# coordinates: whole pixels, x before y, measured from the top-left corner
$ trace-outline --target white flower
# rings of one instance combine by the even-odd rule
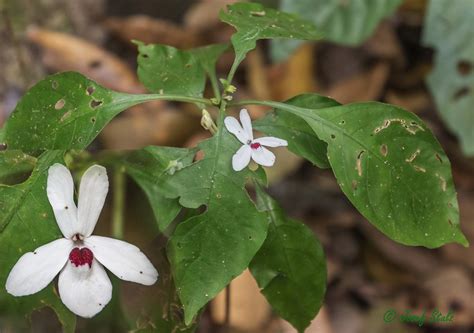
[[[253,137],[253,131],[250,117],[246,109],[242,109],[240,112],[240,120],[243,126],[241,126],[236,118],[232,117],[226,117],[224,121],[228,131],[236,136],[239,141],[243,143],[243,146],[233,155],[232,164],[234,170],[239,171],[245,168],[249,163],[251,158],[260,165],[269,167],[274,165],[275,159],[275,155],[263,146],[272,147],[287,146],[288,144],[286,140],[273,137],[263,137],[255,139]]]
[[[81,181],[77,209],[74,200],[74,184],[70,171],[62,164],[55,164],[48,169],[47,195],[59,227],[64,237],[53,241],[23,255],[14,266],[7,279],[6,290],[14,296],[23,296],[36,293],[45,288],[59,272],[58,287],[61,300],[73,313],[86,318],[92,317],[102,310],[110,300],[112,295],[112,285],[103,265],[120,279],[147,285],[153,285],[158,277],[157,271],[145,255],[137,247],[126,242],[111,238],[91,235],[99,217],[108,191],[108,178],[104,167],[96,165],[89,168],[84,174]]]

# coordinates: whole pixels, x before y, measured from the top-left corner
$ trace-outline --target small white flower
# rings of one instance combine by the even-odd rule
[[[126,242],[111,238],[91,235],[101,212],[109,187],[108,178],[104,167],[97,165],[90,167],[84,174],[81,181],[77,208],[74,199],[74,184],[70,171],[62,164],[55,164],[48,169],[47,195],[59,227],[64,237],[53,241],[23,255],[11,270],[6,283],[6,291],[15,296],[23,296],[36,293],[45,288],[59,272],[58,288],[61,300],[72,312],[82,317],[90,318],[102,310],[110,301],[112,294],[112,285],[103,265],[120,279],[150,286],[157,281],[158,273],[146,256],[135,246]]]
[[[224,121],[228,131],[236,136],[239,141],[243,143],[243,146],[233,155],[232,162],[233,169],[236,171],[240,171],[246,167],[252,158],[257,163],[263,166],[269,167],[274,165],[275,159],[275,155],[263,146],[272,147],[287,146],[288,144],[286,140],[273,137],[263,137],[255,139],[253,137],[253,131],[250,117],[246,109],[242,109],[240,112],[240,120],[243,126],[241,126],[236,118],[232,117],[226,117]]]

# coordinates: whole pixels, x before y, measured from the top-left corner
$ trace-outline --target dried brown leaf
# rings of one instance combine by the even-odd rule
[[[157,43],[169,45],[179,48],[190,48],[200,44],[200,38],[198,33],[193,30],[184,28],[177,25],[172,22],[143,15],[136,15],[125,18],[113,17],[105,20],[105,27],[114,34],[124,41],[128,43],[132,40],[139,40],[145,43]]]
[[[123,62],[120,58],[96,45],[85,40],[68,34],[56,32],[39,28],[29,28],[27,34],[29,40],[40,47],[43,52],[43,60],[46,66],[50,67],[53,71],[78,71],[108,88],[123,92],[136,93],[140,93],[146,91],[138,81],[135,72],[131,70],[127,64]]]
[[[323,94],[330,96],[343,104],[359,101],[377,100],[382,92],[388,78],[390,67],[388,63],[384,62],[379,62],[372,67],[368,72],[360,73],[350,78],[336,84]]]

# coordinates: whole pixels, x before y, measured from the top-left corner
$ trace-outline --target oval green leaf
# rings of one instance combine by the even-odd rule
[[[415,115],[395,106],[374,102],[368,102],[313,110],[310,104],[303,108],[277,103],[266,103],[303,118],[320,138],[328,144],[328,158],[341,189],[357,209],[373,224],[381,231],[394,240],[407,245],[419,245],[432,248],[451,242],[457,242],[467,246],[467,241],[460,229],[458,205],[449,161],[437,140],[423,122]]]
[[[283,318],[289,322],[300,332],[304,332],[316,315],[321,307],[326,289],[326,264],[324,255],[321,245],[311,230],[303,224],[294,220],[287,218],[282,210],[275,201],[260,189],[257,189],[257,196],[259,207],[266,213],[269,224],[268,235],[264,243],[252,261],[249,267],[264,295],[274,310]]]

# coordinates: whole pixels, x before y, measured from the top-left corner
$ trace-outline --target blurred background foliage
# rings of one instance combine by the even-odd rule
[[[474,148],[473,58],[474,54],[474,0],[266,0],[264,4],[297,13],[314,22],[327,36],[326,40],[316,43],[260,42],[257,49],[249,54],[236,76],[237,99],[249,98],[283,100],[303,92],[315,92],[332,97],[342,103],[377,100],[398,105],[422,117],[438,138],[451,160],[459,197],[462,229],[470,241],[474,241]],[[329,282],[325,305],[307,332],[329,333],[426,332],[472,332],[474,327],[474,249],[452,244],[433,250],[398,245],[381,234],[364,220],[344,197],[330,171],[316,169],[285,150],[278,150],[277,166],[268,170],[272,193],[291,216],[304,221],[317,233],[327,254]],[[146,92],[136,75],[136,46],[129,41],[135,39],[148,43],[159,43],[185,48],[227,41],[234,30],[218,21],[218,11],[232,0],[81,0],[1,0],[0,8],[0,126],[14,108],[21,95],[38,80],[50,73],[69,70],[79,71],[108,88],[126,92]],[[138,187],[128,180],[126,196],[126,239],[142,248],[153,260],[161,274],[160,284],[150,288],[116,281],[114,302],[94,320],[78,320],[78,332],[186,332],[179,328],[182,314],[169,273],[164,248],[166,237],[157,229],[152,210]],[[90,147],[91,154],[108,154],[107,150],[133,149],[149,145],[192,146],[209,135],[199,126],[200,114],[194,106],[157,101],[134,107],[113,120]],[[295,332],[288,324],[274,316],[249,273],[245,272],[232,283],[230,307],[230,332]],[[51,309],[38,310],[27,320],[0,308],[0,332],[60,332],[60,326]],[[415,324],[384,323],[383,314],[389,307],[401,312],[409,309],[418,314],[438,308],[442,313],[454,310],[454,322],[419,327]],[[223,332],[226,296],[222,293],[202,314],[198,332]],[[98,225],[100,234],[110,234],[110,202]],[[223,76],[233,60],[232,53],[225,53],[218,63],[218,73]],[[248,108],[254,120],[264,115],[265,109],[255,106]]]

